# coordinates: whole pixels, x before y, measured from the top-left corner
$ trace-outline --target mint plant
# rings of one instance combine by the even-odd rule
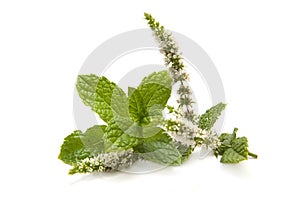
[[[76,87],[79,95],[85,105],[90,107],[106,123],[102,125],[96,125],[83,132],[77,129],[64,139],[58,158],[72,167],[68,174],[99,172],[106,172],[129,167],[138,160],[142,159],[165,165],[180,165],[187,160],[195,148],[203,145],[212,150],[216,157],[221,156],[221,163],[236,163],[248,159],[249,156],[257,158],[255,154],[249,152],[247,137],[236,137],[237,128],[230,134],[224,133],[219,136],[213,129],[214,124],[227,105],[222,102],[214,106],[201,115],[195,113],[193,107],[195,103],[191,97],[192,93],[188,84],[189,78],[178,47],[170,32],[166,31],[150,14],[145,13],[145,17],[165,58],[166,70],[154,72],[143,79],[137,88],[129,87],[127,94],[117,85],[103,76],[100,77],[94,74],[78,76]],[[171,95],[172,87],[177,87],[178,98],[177,105],[166,105]],[[168,110],[171,117],[163,116],[163,110]]]

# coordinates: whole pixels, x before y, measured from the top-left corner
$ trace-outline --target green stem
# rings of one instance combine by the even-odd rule
[[[255,153],[248,152],[249,153],[247,154],[253,158],[257,159],[258,155],[254,154]]]

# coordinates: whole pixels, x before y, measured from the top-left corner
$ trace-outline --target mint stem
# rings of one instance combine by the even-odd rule
[[[254,154],[255,153],[248,152],[249,153],[247,154],[253,158],[257,159],[258,155]]]

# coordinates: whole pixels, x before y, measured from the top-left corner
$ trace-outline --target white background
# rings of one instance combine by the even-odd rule
[[[113,1],[12,1],[0,1],[0,84],[1,98],[0,102],[1,138],[0,178],[1,188],[0,199],[55,199],[59,198],[72,199],[152,199],[156,198],[175,199],[191,198],[196,199],[244,199],[271,198],[299,199],[299,158],[299,112],[300,24],[300,4],[296,1],[257,0],[247,1],[236,0],[218,1],[173,1],[143,0],[131,1],[127,0]],[[150,12],[168,28],[180,32],[197,42],[209,55],[217,67],[225,87],[227,107],[224,131],[231,131],[235,126],[239,127],[239,134],[247,136],[251,150],[259,155],[259,160],[250,160],[238,165],[231,166],[220,164],[213,156],[200,161],[196,152],[184,166],[163,169],[155,173],[136,175],[120,173],[96,176],[67,175],[68,167],[57,159],[59,148],[65,136],[75,129],[72,110],[73,90],[77,74],[86,57],[100,44],[114,35],[134,29],[147,27],[143,18],[143,11]]]

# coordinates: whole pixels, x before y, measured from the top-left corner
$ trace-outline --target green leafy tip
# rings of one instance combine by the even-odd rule
[[[257,159],[257,155],[252,153],[248,151],[248,141],[246,137],[236,137],[236,134],[238,130],[239,129],[235,128],[232,134],[224,133],[219,137],[221,144],[215,151],[215,156],[221,155],[222,157],[220,161],[222,163],[232,163],[230,164],[238,163],[244,160],[247,160],[249,155],[250,156]]]
[[[61,160],[65,163],[71,165],[75,164],[81,160],[82,160],[87,157],[91,155],[90,154],[85,148],[83,143],[82,142],[81,138],[83,135],[81,131],[80,130],[76,130],[64,139],[64,142],[61,147],[60,153],[58,157]]]
[[[221,103],[220,103],[216,105],[207,110],[205,113],[200,116],[199,122],[198,126],[203,130],[209,130],[213,127],[215,123],[218,119],[224,109],[225,109],[226,105],[227,104]]]

